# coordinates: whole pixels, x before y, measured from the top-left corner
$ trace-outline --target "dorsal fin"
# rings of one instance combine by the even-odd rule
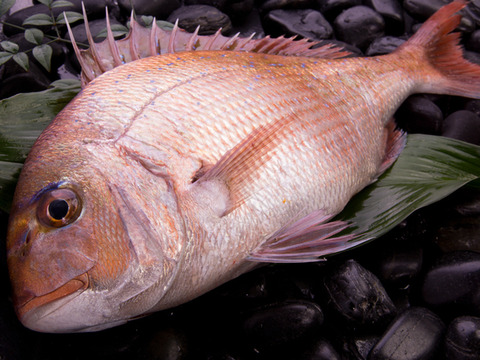
[[[226,37],[221,34],[220,29],[215,34],[207,36],[198,35],[198,30],[191,34],[179,28],[177,24],[170,30],[159,28],[154,20],[151,28],[142,27],[134,18],[132,13],[130,24],[130,31],[124,39],[114,40],[109,22],[108,8],[106,10],[107,28],[108,34],[107,39],[99,43],[94,42],[91,35],[88,37],[90,48],[85,50],[79,49],[76,44],[67,21],[67,25],[76,55],[82,68],[82,82],[83,86],[101,74],[122,64],[141,58],[167,53],[200,50],[229,50],[255,52],[276,55],[313,57],[329,59],[341,58],[351,54],[331,44],[315,48],[319,43],[307,39],[295,40],[295,37],[288,38],[282,37],[272,39],[268,36],[261,39],[253,39],[253,35],[247,38],[241,38],[238,33],[232,37]],[[91,34],[84,6],[83,13],[87,34]]]

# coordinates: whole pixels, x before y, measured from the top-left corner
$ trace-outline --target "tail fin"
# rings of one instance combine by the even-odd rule
[[[458,25],[462,16],[456,13],[467,5],[466,0],[456,0],[444,6],[428,19],[409,40],[396,50],[396,54],[407,51],[410,55],[417,54],[420,48],[423,57],[422,61],[427,61],[427,77],[419,86],[418,92],[438,93],[476,98],[480,98],[480,66],[472,63],[463,58],[462,49],[459,43],[460,33],[452,32]]]

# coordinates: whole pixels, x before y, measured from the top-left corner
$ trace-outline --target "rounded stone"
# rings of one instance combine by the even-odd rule
[[[480,290],[478,286],[480,282],[480,253],[465,251],[458,251],[443,255],[430,269],[426,274],[422,288],[422,295],[425,302],[430,305],[438,307],[447,307],[464,314],[469,312],[473,315],[480,314]]]
[[[354,6],[358,6],[362,4],[362,0],[317,0],[318,7],[321,13],[324,14],[328,18],[333,20],[337,16],[343,11]]]
[[[405,40],[395,37],[390,36],[381,37],[376,39],[372,42],[368,48],[365,53],[368,56],[374,56],[388,54],[392,52],[399,46],[405,42]]]
[[[446,117],[443,124],[442,134],[443,136],[467,142],[478,145],[480,145],[480,117],[473,112],[466,110],[460,110],[453,113]]]
[[[137,15],[147,15],[156,17],[158,21],[158,19],[166,19],[172,12],[180,7],[180,0],[118,0],[119,6],[125,10],[129,15],[132,10],[132,4],[134,10]]]
[[[323,312],[317,304],[306,301],[297,300],[271,304],[252,310],[243,322],[243,328],[247,337],[253,345],[259,348],[267,349],[292,343],[309,336],[320,328],[323,322]]]
[[[366,0],[364,3],[365,5],[370,7],[377,12],[384,18],[386,25],[386,29],[389,33],[402,34],[404,30],[404,13],[402,8],[398,0]]]
[[[443,120],[443,114],[441,109],[431,100],[427,97],[420,95],[415,95],[409,97],[400,107],[397,111],[394,117],[401,128],[410,133],[440,134]]]
[[[462,316],[454,319],[449,325],[445,337],[446,359],[449,360],[476,360],[480,359],[480,318],[471,316]]]
[[[199,34],[204,35],[214,34],[218,29],[222,28],[222,33],[228,33],[232,27],[231,21],[228,16],[212,6],[204,5],[192,5],[188,6],[183,6],[172,12],[168,18],[167,21],[174,23],[178,19],[179,27],[189,32],[194,32],[198,25],[200,27]]]
[[[299,35],[305,38],[315,40],[319,40],[331,38],[333,34],[333,29],[329,23],[320,12],[308,9],[304,10],[279,10],[270,11],[267,16],[269,21],[277,25],[276,27],[280,28],[280,33],[290,35]]]
[[[385,24],[382,16],[370,8],[365,6],[360,5],[348,9],[341,13],[334,21],[334,28],[338,39],[353,45],[364,51],[374,39],[384,35],[384,30]]]
[[[333,306],[340,315],[353,325],[375,325],[383,323],[389,320],[395,315],[396,309],[393,303],[378,278],[372,273],[353,260],[349,260],[332,271],[332,273],[325,277],[324,282],[328,295]]]
[[[368,360],[420,360],[433,359],[440,346],[443,336],[445,325],[439,317],[428,309],[415,307],[408,309],[397,317],[390,325],[379,341],[372,350],[369,356]]]

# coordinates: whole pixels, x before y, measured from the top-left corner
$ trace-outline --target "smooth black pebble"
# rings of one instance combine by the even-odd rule
[[[287,34],[288,35],[297,35],[314,40],[318,40],[331,38],[333,34],[333,29],[328,21],[323,16],[320,12],[308,9],[294,10],[287,10],[277,9],[279,10],[274,10],[268,13],[268,20],[276,24],[280,28],[279,35]]]
[[[480,314],[480,289],[478,285],[480,282],[480,253],[465,251],[458,251],[443,255],[438,261],[427,273],[424,280],[422,290],[423,299],[427,304],[438,307],[448,307],[455,311],[462,314],[470,312],[475,315]]]
[[[382,324],[394,317],[396,312],[395,306],[377,277],[372,273],[353,260],[349,260],[334,270],[332,274],[327,275],[324,280],[325,286],[332,304],[339,314],[349,322],[355,325],[371,325]]]
[[[451,114],[445,118],[443,125],[442,134],[443,136],[467,142],[478,145],[480,145],[480,117],[473,112],[466,110],[460,110]]]
[[[442,341],[445,325],[437,315],[425,308],[414,307],[407,310],[398,316],[390,325],[379,341],[372,350],[369,356],[368,360],[423,360],[434,359],[436,353]]]
[[[360,5],[348,9],[341,13],[334,21],[334,28],[338,39],[353,45],[363,50],[367,48],[373,40],[381,36],[383,37],[385,24],[381,15],[368,7]]]
[[[448,360],[476,360],[480,359],[480,318],[471,316],[462,316],[455,319],[449,324],[445,338],[446,358]]]
[[[443,115],[442,111],[432,100],[425,96],[419,95],[415,95],[409,97],[400,107],[397,111],[394,117],[401,128],[409,133],[419,133],[436,135],[440,134],[443,120]]]
[[[167,19],[167,21],[174,23],[178,18],[178,26],[187,31],[193,33],[198,26],[200,26],[199,35],[205,35],[214,34],[218,29],[222,28],[222,33],[228,33],[232,27],[230,18],[224,13],[214,7],[206,5],[192,5],[188,6],[183,6],[173,11]]]

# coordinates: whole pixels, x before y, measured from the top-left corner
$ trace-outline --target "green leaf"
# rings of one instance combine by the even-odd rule
[[[80,13],[72,11],[67,11],[57,16],[56,23],[59,24],[66,24],[64,15],[64,13],[67,18],[68,22],[71,24],[79,20],[83,20],[83,15]]]
[[[7,13],[14,4],[15,4],[16,0],[0,0],[0,17]]]
[[[52,17],[46,14],[36,14],[31,16],[24,20],[23,25],[42,26],[46,26],[55,24],[54,23]]]
[[[408,141],[405,148],[393,166],[374,183],[356,195],[335,219],[350,221],[353,225],[340,234],[361,234],[351,242],[353,246],[367,240],[379,237],[387,232],[416,210],[440,200],[470,182],[480,178],[480,147],[444,137],[414,134],[408,136]]]
[[[2,65],[8,61],[13,57],[13,54],[12,54],[8,52],[1,51],[0,54],[0,65]]]
[[[43,130],[56,115],[80,90],[80,82],[76,80],[61,80],[51,83],[55,86],[42,92],[26,93],[18,94],[14,96],[0,101],[0,208],[5,211],[9,210],[14,188],[22,165],[35,140]]]
[[[48,6],[46,7],[51,7],[52,3],[52,0],[38,0],[38,2],[40,2],[42,4]]]
[[[19,49],[19,47],[16,43],[9,41],[2,41],[0,44],[4,50],[10,53],[17,53]]]
[[[52,2],[52,8],[65,7],[71,7],[75,5],[72,3],[73,2],[61,0],[57,0]]]
[[[122,25],[118,24],[115,24],[111,26],[112,34],[113,32],[114,37],[118,37],[126,35],[129,31],[128,28]],[[106,38],[107,36],[107,29],[105,28],[99,32],[96,36],[96,38]]]
[[[28,28],[30,29],[26,29],[24,35],[25,39],[31,43],[38,45],[42,44],[43,38],[44,38],[44,34],[41,30],[34,28]]]
[[[157,20],[156,23],[159,28],[165,30],[169,31],[173,29],[174,28],[174,24],[171,23],[166,21],[161,20]]]
[[[143,23],[146,27],[151,27],[151,26],[153,22],[154,18],[153,16],[149,16],[143,15],[142,14],[141,19]]]
[[[29,63],[28,56],[23,52],[21,52],[14,55],[13,56],[13,60],[26,71],[30,70],[29,69]]]
[[[32,51],[33,55],[38,62],[49,72],[51,71],[51,60],[53,51],[50,45],[46,44],[34,47]]]

